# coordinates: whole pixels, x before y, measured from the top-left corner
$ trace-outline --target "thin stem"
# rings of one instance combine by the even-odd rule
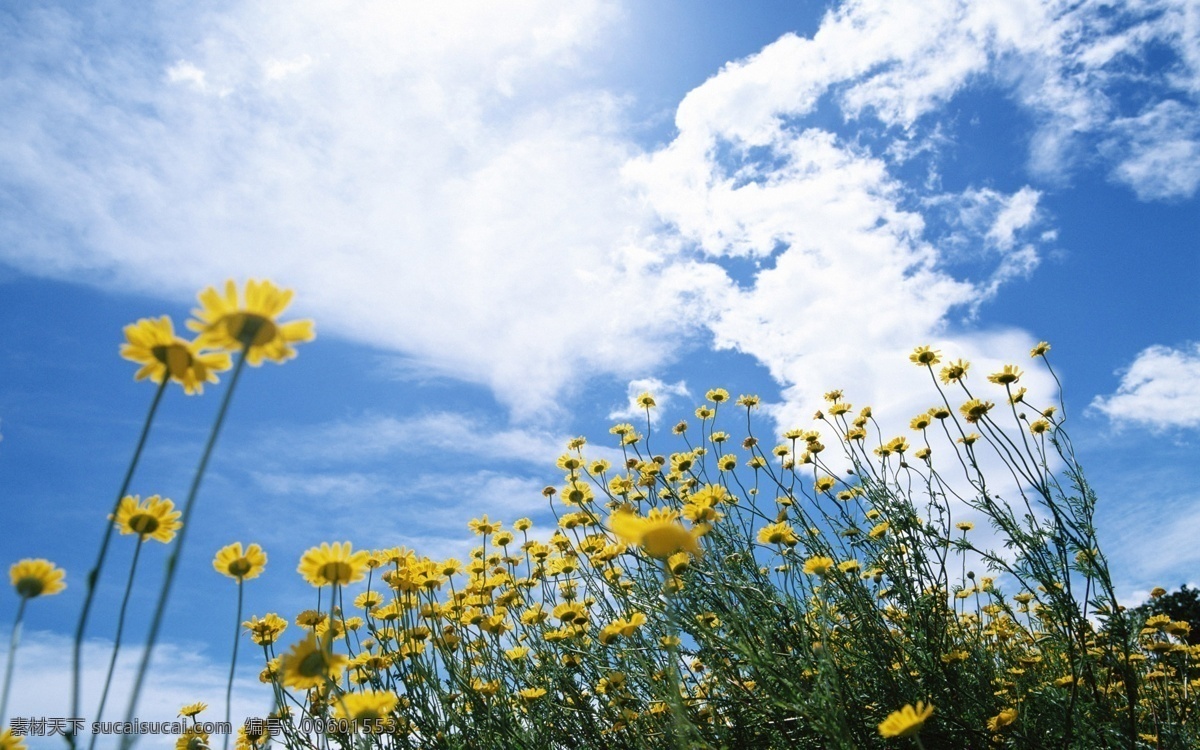
[[[233,650],[226,694],[226,702],[225,723],[231,726],[231,698],[236,665],[237,661],[243,604],[244,584],[243,578],[238,577],[238,594],[237,615],[235,619],[235,626]],[[228,750],[230,734],[226,733],[224,743],[224,750]]]
[[[18,608],[11,635],[3,686],[3,690],[0,694],[0,727],[4,724],[13,671],[15,662],[15,654],[19,644],[21,627],[23,616],[28,598],[23,596]]]
[[[98,710],[96,716],[97,720],[103,720],[103,714],[110,688],[121,643],[128,605],[134,581],[141,550],[146,540],[145,535],[139,534],[130,569],[121,607],[119,613],[117,627],[114,639],[114,643]],[[93,734],[89,744],[89,750],[94,748],[98,734]]]
[[[156,606],[145,647],[130,697],[125,722],[133,722],[133,716],[165,612],[166,606],[185,539],[190,527],[190,517],[202,480],[228,410],[231,399],[245,364],[247,348],[243,347],[238,357],[232,376],[201,458],[182,511],[181,524],[175,548],[167,560],[165,578]],[[131,747],[136,735],[125,735],[122,739],[121,750]]]
[[[106,527],[96,562],[87,577],[87,584],[84,602],[75,633],[72,662],[72,704],[71,717],[80,716],[80,682],[82,645],[91,606],[112,534],[113,525],[110,521]],[[115,517],[130,485],[143,449],[147,441],[151,425],[170,378],[165,376],[156,391],[132,457],[121,486],[117,494],[110,517]],[[68,729],[65,733],[65,737],[70,747],[75,748],[74,729]]]

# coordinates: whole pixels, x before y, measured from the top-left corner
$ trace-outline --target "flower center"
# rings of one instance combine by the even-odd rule
[[[249,562],[244,558],[239,558],[228,564],[228,571],[230,575],[240,578],[250,572],[251,566]]]
[[[306,655],[300,662],[298,670],[302,676],[311,678],[325,675],[326,669],[324,656],[319,650]]]
[[[155,516],[148,514],[140,513],[131,516],[128,523],[130,528],[136,533],[143,535],[149,535],[154,533],[159,526],[159,521]]]
[[[166,366],[169,373],[176,377],[182,377],[193,362],[193,358],[186,345],[179,343],[166,344],[152,347],[151,352],[155,359]]]
[[[245,346],[261,346],[276,338],[278,330],[274,322],[266,317],[251,313],[235,313],[225,317],[224,322],[227,332]]]
[[[351,576],[351,569],[349,564],[344,562],[329,562],[320,567],[319,575],[329,583],[333,584],[344,583],[349,583]]]
[[[20,578],[16,585],[16,590],[19,596],[26,598],[31,598],[39,596],[44,590],[45,586],[44,582],[39,578],[31,576]]]

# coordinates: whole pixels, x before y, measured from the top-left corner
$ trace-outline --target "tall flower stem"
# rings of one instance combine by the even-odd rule
[[[91,606],[112,534],[114,524],[110,521],[106,526],[97,560],[87,577],[85,598],[75,634],[72,661],[72,694],[71,717],[79,717],[80,695],[81,650]],[[127,493],[144,447],[147,441],[151,426],[170,378],[165,376],[156,391],[132,457],[121,486],[117,494],[110,516],[114,518],[119,509],[121,501]],[[75,747],[75,739],[73,730],[68,730],[65,736],[71,749]]]
[[[166,606],[186,537],[190,527],[190,518],[201,483],[227,413],[230,402],[244,367],[246,358],[246,349],[244,346],[239,355],[229,384],[203,452],[182,511],[181,524],[175,548],[167,560],[165,578],[158,599],[140,664],[131,693],[125,720],[129,722],[133,721],[133,716],[165,612]],[[132,747],[136,735],[124,735],[120,746],[122,750]]]
[[[3,688],[0,694],[0,728],[4,724],[13,671],[15,662],[15,654],[19,644],[22,620],[28,597],[22,597],[18,609],[12,630],[4,677]]]
[[[99,705],[96,716],[96,720],[103,720],[103,714],[111,684],[121,643],[128,605],[132,590],[137,566],[140,556],[140,552],[145,541],[145,535],[139,535],[130,568],[128,579],[119,613],[113,648]],[[98,735],[93,733],[89,746],[89,750],[93,749]]]
[[[238,581],[238,593],[237,614],[235,620],[234,642],[226,694],[226,703],[225,722],[231,726],[231,698],[236,665],[237,661],[243,604],[244,586],[244,580],[239,576]],[[228,750],[230,733],[226,733],[224,743],[224,749]]]

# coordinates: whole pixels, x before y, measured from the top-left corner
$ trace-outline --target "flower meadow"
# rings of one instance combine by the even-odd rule
[[[210,552],[215,570],[236,582],[236,628],[224,705],[183,705],[177,748],[681,748],[1199,748],[1200,646],[1188,646],[1190,624],[1121,607],[1092,520],[1096,502],[1064,428],[1066,410],[1021,387],[1022,366],[1050,368],[1048,344],[1040,343],[1028,363],[985,374],[924,345],[903,365],[929,371],[929,410],[913,416],[904,435],[886,435],[869,406],[852,406],[852,395],[832,389],[811,422],[774,436],[756,426],[759,398],[714,388],[686,419],[659,431],[654,394],[639,396],[646,420],[613,425],[608,435],[572,439],[555,462],[562,479],[542,492],[557,526],[539,529],[530,519],[462,519],[476,543],[467,559],[432,559],[410,548],[356,549],[352,541],[332,540],[305,551],[296,569],[313,591],[289,613],[256,610],[255,583],[269,557],[251,538]],[[284,363],[315,335],[311,321],[280,321],[292,294],[265,280],[202,290],[186,341],[167,317],[142,319],[126,328],[122,356],[140,365],[134,377],[155,384],[148,415],[108,520],[93,569],[66,574],[48,559],[19,560],[9,569],[17,604],[0,709],[4,722],[23,617],[30,603],[74,585],[86,590],[75,637],[72,717],[122,704],[133,717],[194,513],[204,513],[201,484],[245,364]],[[185,499],[127,494],[159,404],[173,382],[193,397],[227,376],[216,418]],[[109,694],[143,544],[169,544],[170,556],[131,694]],[[236,736],[207,735],[197,716],[231,718],[229,704],[236,664],[257,659],[272,713],[238,725]],[[116,611],[113,649],[99,709],[80,705],[81,646],[98,607]],[[97,601],[96,589],[110,548],[125,535],[137,542],[121,602]],[[0,734],[2,750],[27,746],[11,727]],[[97,739],[86,731],[66,736],[71,747],[92,747]],[[616,449],[621,461],[589,457],[590,444]]]

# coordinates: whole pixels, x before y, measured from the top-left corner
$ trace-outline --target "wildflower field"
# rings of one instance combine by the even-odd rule
[[[924,345],[896,365],[928,371],[928,410],[912,417],[905,435],[884,434],[869,405],[853,404],[854,394],[831,389],[811,422],[773,436],[755,422],[760,399],[716,388],[670,429],[654,430],[655,395],[639,396],[646,421],[613,425],[608,435],[573,438],[556,462],[563,479],[542,492],[558,526],[539,529],[529,518],[463,518],[476,544],[468,559],[434,559],[408,548],[358,549],[352,540],[330,540],[305,552],[296,568],[313,593],[287,613],[259,610],[254,588],[270,554],[249,538],[219,550],[184,549],[191,518],[204,510],[202,479],[246,364],[283,363],[315,335],[311,321],[282,321],[292,295],[267,281],[201,291],[189,341],[177,336],[169,317],[143,319],[127,327],[122,355],[140,365],[135,378],[156,384],[143,431],[113,505],[93,570],[67,572],[65,584],[86,589],[75,638],[73,716],[100,716],[108,704],[134,712],[183,555],[213,554],[213,567],[235,581],[238,633],[230,657],[230,691],[238,662],[260,660],[263,696],[274,698],[272,713],[242,724],[226,705],[186,705],[176,747],[299,748],[1199,748],[1200,646],[1188,645],[1190,624],[1121,607],[1092,517],[1096,502],[1065,429],[1065,405],[1021,386],[1022,367],[1050,368],[1048,344],[1040,343],[1026,361],[989,374]],[[105,569],[106,555],[121,535],[172,548],[135,684],[129,696],[104,690],[100,708],[79,705],[81,644],[100,609],[117,612],[109,684],[138,570],[137,552],[125,574]],[[221,405],[185,499],[127,494],[159,403],[174,382],[195,396],[222,375]],[[64,572],[47,559],[25,559],[10,567],[16,611],[0,710],[26,675],[13,671],[13,658],[26,608],[64,589]],[[122,602],[95,597],[100,575],[128,576]],[[202,713],[236,721],[236,737],[209,735],[196,720]],[[595,444],[616,446],[619,462],[588,456]],[[0,737],[2,750],[27,746],[11,726]],[[85,730],[66,736],[71,747],[93,746],[96,738]]]

